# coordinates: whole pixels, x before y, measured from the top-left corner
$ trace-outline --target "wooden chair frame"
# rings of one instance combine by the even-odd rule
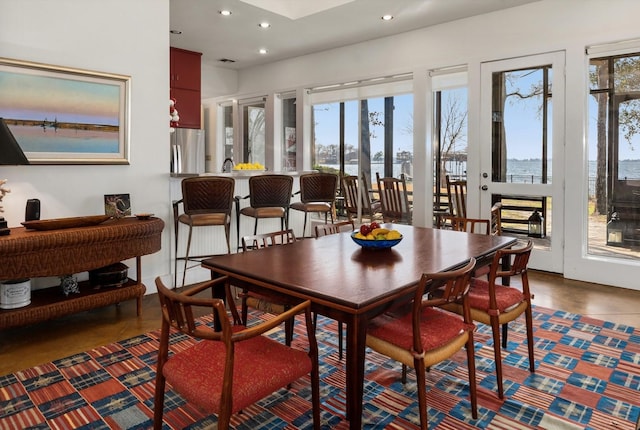
[[[502,362],[501,348],[507,348],[508,323],[516,319],[524,313],[527,333],[527,342],[530,373],[535,373],[535,362],[531,300],[533,296],[530,291],[528,279],[527,265],[534,243],[529,239],[525,246],[508,249],[501,249],[496,252],[491,265],[488,278],[489,292],[489,309],[487,310],[471,307],[471,316],[473,320],[492,326],[497,385],[499,398],[504,398]],[[520,276],[523,300],[500,312],[498,305],[496,291],[497,285],[503,288],[516,288],[511,286],[504,286],[496,281],[499,277],[502,282],[516,276]],[[442,307],[448,310],[461,314],[465,311],[457,304],[448,304]],[[502,341],[500,333],[500,326],[502,326]],[[473,285],[470,293],[473,294]]]
[[[413,301],[411,305],[411,327],[405,328],[412,331],[412,344],[410,348],[406,349],[386,340],[371,335],[371,324],[375,327],[376,319],[370,324],[366,342],[368,347],[403,364],[402,381],[406,383],[406,367],[414,367],[416,374],[421,429],[426,430],[428,426],[427,407],[426,372],[428,368],[450,357],[462,349],[466,349],[468,365],[470,399],[473,417],[477,419],[477,390],[473,333],[473,325],[468,300],[469,285],[472,273],[475,267],[476,261],[472,258],[467,265],[462,268],[452,271],[427,274],[423,274],[414,295]],[[457,304],[464,310],[463,319],[468,328],[440,347],[430,350],[424,350],[422,332],[428,323],[422,320],[423,310],[428,307],[439,307],[451,303]],[[438,295],[432,294],[437,289]],[[396,316],[391,314],[392,318]]]
[[[381,219],[381,204],[379,200],[372,199],[368,187],[365,175],[363,173],[361,180],[356,176],[346,176],[342,177],[342,193],[344,198],[345,210],[347,217],[351,220],[357,219],[359,206],[361,212],[360,214],[362,218],[366,218],[372,221],[376,219]],[[361,205],[358,205],[358,190],[361,183],[362,185]]]
[[[405,175],[401,174],[400,178],[385,177],[381,178],[377,172],[376,175],[382,210],[383,222],[391,222],[412,224],[412,210],[409,202],[407,189]]]
[[[466,203],[467,189],[467,180],[452,180],[449,175],[446,175],[447,191],[448,194],[449,208],[450,215],[463,218],[467,218],[467,207]]]
[[[157,363],[155,396],[154,401],[154,429],[159,430],[163,427],[164,398],[166,383],[164,368],[169,359],[169,337],[172,329],[188,336],[207,342],[216,342],[224,352],[224,371],[218,411],[212,411],[218,415],[218,429],[227,430],[233,413],[245,405],[234,404],[233,398],[235,351],[237,345],[243,342],[252,342],[269,331],[298,314],[305,314],[309,346],[308,353],[311,363],[312,418],[315,430],[320,430],[319,374],[318,361],[318,348],[311,316],[309,301],[293,305],[289,311],[254,326],[240,330],[234,330],[228,318],[224,301],[220,299],[202,297],[196,295],[223,283],[227,300],[232,300],[228,277],[222,277],[201,284],[186,291],[179,293],[166,288],[159,277],[155,280],[162,309],[162,324]],[[197,308],[204,308],[212,311],[221,328],[218,332],[207,327],[203,327],[196,323],[195,316]],[[231,309],[235,320],[238,316],[233,305]],[[274,390],[281,388],[273,386]]]

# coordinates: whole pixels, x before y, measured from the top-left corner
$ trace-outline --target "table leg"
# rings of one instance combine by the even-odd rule
[[[361,429],[362,425],[364,370],[366,335],[366,322],[357,316],[352,316],[349,321],[346,321],[347,325],[346,375],[346,412],[347,418],[350,422],[350,429]]]
[[[226,303],[226,295],[224,285],[217,284],[213,286],[212,291],[212,298],[222,299]],[[214,331],[222,331],[221,323],[217,313],[214,313]],[[211,279],[214,280],[222,275],[217,273],[212,270],[211,273]]]

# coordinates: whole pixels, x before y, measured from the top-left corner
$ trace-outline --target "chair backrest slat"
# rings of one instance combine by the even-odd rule
[[[315,226],[316,237],[320,237],[332,234],[335,234],[346,231],[355,231],[355,226],[354,222],[350,220],[331,224],[320,224]]]
[[[245,236],[242,239],[242,245],[243,251],[247,251],[265,248],[270,246],[288,244],[296,241],[295,235],[292,229],[284,230],[268,233]]]

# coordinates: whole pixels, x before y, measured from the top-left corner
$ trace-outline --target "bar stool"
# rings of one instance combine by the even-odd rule
[[[288,175],[270,174],[251,176],[248,181],[249,191],[249,195],[243,197],[235,196],[236,213],[237,221],[237,239],[238,247],[240,247],[240,215],[244,215],[250,217],[255,218],[254,230],[253,235],[257,234],[258,220],[266,218],[280,218],[281,224],[281,230],[288,230],[289,220],[289,207],[292,194],[293,181],[293,177]],[[240,209],[240,201],[249,198],[249,206]]]
[[[174,221],[175,247],[174,286],[177,287],[177,270],[178,260],[184,260],[184,270],[182,280],[182,287],[185,283],[186,273],[188,266],[188,261],[199,261],[212,255],[189,256],[193,227],[223,226],[225,230],[225,235],[228,253],[230,253],[230,228],[231,214],[234,198],[235,179],[229,177],[207,176],[185,178],[182,182],[182,199],[173,203]],[[178,235],[180,223],[187,225],[189,229],[185,255],[178,258]],[[182,203],[184,213],[179,214],[178,206]]]
[[[333,212],[337,189],[338,181],[338,175],[331,173],[321,173],[308,173],[300,176],[300,201],[290,204],[292,209],[304,212],[304,220],[302,236],[300,237],[305,237],[308,213],[324,213],[325,221],[325,225],[329,214],[331,217],[331,222],[334,222]]]

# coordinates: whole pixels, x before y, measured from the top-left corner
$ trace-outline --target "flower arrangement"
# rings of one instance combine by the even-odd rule
[[[179,117],[177,109],[175,107],[177,103],[175,99],[174,98],[170,98],[169,104],[170,122],[170,132],[174,132],[175,129],[178,125]]]

